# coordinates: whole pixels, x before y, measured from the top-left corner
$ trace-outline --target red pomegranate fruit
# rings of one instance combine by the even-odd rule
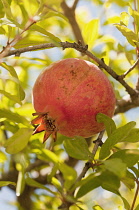
[[[57,132],[69,137],[80,136],[85,137],[89,137],[96,134],[104,129],[103,123],[98,123],[96,120],[96,116],[98,113],[102,113],[110,117],[112,117],[114,113],[115,105],[115,95],[112,87],[107,77],[97,66],[92,63],[88,61],[75,58],[68,58],[54,63],[48,67],[40,74],[35,83],[33,89],[33,104],[36,111],[34,115],[38,116],[32,122],[32,124],[37,124],[34,134],[45,130],[44,141],[52,134],[54,138]]]

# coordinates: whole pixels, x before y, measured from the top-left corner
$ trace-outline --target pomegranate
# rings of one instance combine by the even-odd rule
[[[89,137],[96,134],[104,129],[104,124],[96,122],[96,116],[98,113],[102,113],[110,117],[112,117],[114,113],[115,105],[115,95],[112,87],[108,79],[104,73],[95,65],[91,62],[75,58],[68,58],[54,63],[48,67],[40,74],[35,83],[33,89],[33,104],[36,111],[33,115],[38,115],[32,122],[32,124],[37,124],[34,134],[45,130],[44,141],[52,134],[55,139],[57,132],[69,137],[80,136],[85,137]]]

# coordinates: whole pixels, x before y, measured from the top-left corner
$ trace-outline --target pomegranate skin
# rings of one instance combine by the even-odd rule
[[[75,58],[68,58],[54,63],[48,67],[40,74],[35,83],[33,89],[33,102],[34,108],[39,115],[46,113],[48,119],[52,119],[55,126],[55,130],[64,135],[70,137],[76,136],[89,137],[96,134],[104,129],[104,124],[96,122],[96,116],[98,113],[102,113],[110,117],[112,117],[114,113],[115,105],[115,100],[116,102],[114,91],[108,79],[104,73],[95,65],[91,62]],[[46,125],[45,127],[41,130],[47,130]]]

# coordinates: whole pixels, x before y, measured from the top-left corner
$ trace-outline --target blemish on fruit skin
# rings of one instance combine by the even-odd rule
[[[70,71],[70,72],[72,76],[72,78],[76,78],[77,77],[77,73],[73,70]]]

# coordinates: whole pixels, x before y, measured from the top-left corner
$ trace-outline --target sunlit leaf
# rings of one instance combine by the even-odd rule
[[[43,28],[38,25],[32,25],[30,29],[33,30],[34,30],[43,34],[47,36],[48,38],[49,36],[49,39],[55,42],[61,42],[61,40],[53,34],[47,31]]]
[[[139,12],[137,10],[133,10],[130,6],[128,10],[130,15],[134,18],[134,22],[136,33],[138,33],[139,31]]]
[[[53,152],[47,149],[40,149],[42,150],[38,149],[34,149],[33,151],[37,154],[38,154],[38,158],[43,160],[52,162],[56,164],[57,162],[58,164],[59,159],[57,155]]]
[[[109,170],[110,171],[116,175],[121,178],[121,177],[125,177],[126,173],[126,165],[121,159],[117,158],[113,158],[106,160],[104,163],[105,169]]]
[[[99,30],[99,19],[94,19],[92,20],[86,24],[85,25],[85,26],[82,32],[83,36],[85,40],[85,43],[89,45],[89,48],[93,48],[91,47],[95,44],[94,43],[98,36]]]
[[[3,90],[0,90],[0,94],[2,94],[8,98],[16,103],[17,103],[21,105],[22,105],[21,101],[19,99],[16,95],[13,95]]]
[[[56,193],[51,190],[47,187],[42,184],[41,184],[28,176],[29,175],[26,175],[26,179],[25,180],[28,185],[33,187],[43,189],[55,195]]]
[[[15,187],[16,183],[15,182],[7,181],[0,181],[0,187],[6,186],[9,185],[14,185]]]
[[[129,19],[129,14],[126,12],[122,12],[120,15],[120,23],[125,25],[126,27],[128,25]]]
[[[131,30],[125,26],[117,24],[115,24],[116,28],[124,35],[122,36],[125,36],[129,43],[133,46],[135,46],[135,43],[138,42],[138,38],[137,34],[136,34]]]
[[[22,100],[25,98],[25,93],[22,87],[18,78],[18,76],[15,70],[12,66],[8,65],[7,64],[3,62],[3,63],[0,64],[1,66],[7,70],[8,70],[8,71],[14,79],[13,82],[14,80],[17,86],[17,95],[21,101]]]
[[[4,8],[4,10],[8,19],[14,23],[17,27],[20,27],[20,25],[13,16],[10,5],[9,4],[7,0],[1,0]]]
[[[104,25],[110,24],[119,23],[120,21],[120,17],[118,16],[114,16],[107,18],[106,23],[105,21]]]
[[[64,163],[59,163],[59,169],[62,173],[65,181],[64,183],[64,187],[68,190],[74,183],[77,177],[77,173],[76,172],[73,168],[69,166]]]
[[[119,158],[128,166],[126,167],[131,167],[136,164],[139,160],[139,151],[136,149],[125,149],[115,152],[113,155],[112,154],[110,158]]]
[[[139,204],[138,204],[135,209],[135,210],[139,210]]]
[[[13,18],[13,16],[11,10],[10,5],[9,5],[7,0],[1,0],[3,4],[6,15],[9,19]]]
[[[73,139],[69,138],[65,139],[64,143],[64,147],[66,151],[69,155],[70,156],[77,159],[84,160],[89,160],[93,159],[92,153],[89,151],[87,142],[86,141],[83,137],[77,137],[75,138],[71,138]]]
[[[6,150],[6,152],[10,154],[14,154],[19,152],[24,149],[28,142],[32,134],[32,129],[24,128],[20,128],[14,135],[7,140],[4,146],[5,146]]]
[[[97,210],[103,210],[103,208],[98,205],[96,205],[92,207],[94,208],[92,209]]]
[[[0,152],[0,163],[4,163],[7,159],[7,157],[5,153],[1,151]]]
[[[134,122],[130,122],[125,125],[113,131],[113,133],[107,138],[105,142],[102,146],[100,152],[100,156],[99,154],[100,159],[103,159],[107,157],[110,153],[111,148],[116,144],[119,142],[122,142],[131,137],[131,134],[132,130],[136,123]]]
[[[97,114],[96,118],[99,123],[104,123],[106,131],[107,131],[107,135],[110,136],[116,128],[116,126],[114,122],[111,118],[104,114],[100,113],[98,114]]]
[[[24,117],[18,114],[6,109],[0,109],[0,118],[6,118],[11,121],[14,122],[21,123],[25,125],[29,126],[29,121]]]
[[[6,33],[4,28],[2,27],[0,27],[0,34],[5,34]]]
[[[38,45],[38,43],[41,44],[47,43],[49,38],[45,37],[46,36],[39,35],[32,33],[33,34],[29,34],[29,35],[24,37],[20,40],[14,45],[14,48],[17,49],[30,46]]]
[[[139,140],[139,128],[133,128],[130,133],[130,135],[127,135],[123,140],[122,138],[121,142],[132,142],[130,143],[138,142]]]

